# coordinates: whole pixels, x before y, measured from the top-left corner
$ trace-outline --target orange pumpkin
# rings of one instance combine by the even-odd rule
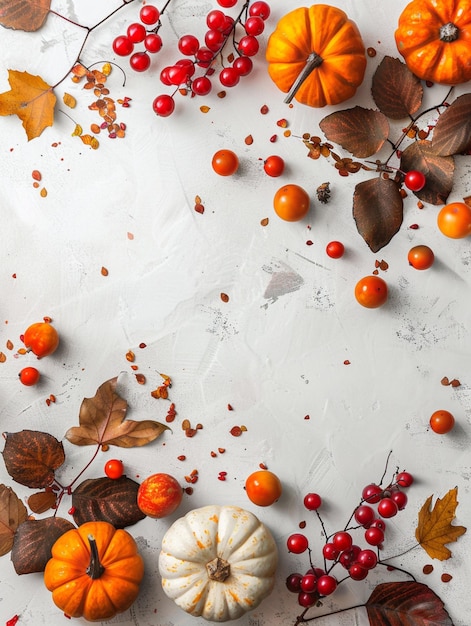
[[[340,9],[325,4],[317,4],[309,8],[301,7],[294,10],[282,17],[268,40],[266,54],[268,65],[268,73],[280,90],[288,94],[284,102],[289,102],[294,98],[304,104],[314,107],[321,107],[338,104],[352,97],[363,80],[366,67],[365,47],[356,24]]]
[[[51,591],[54,603],[69,617],[82,617],[89,621],[104,621],[128,609],[138,596],[140,583],[144,573],[143,558],[138,554],[136,542],[128,532],[122,529],[115,529],[113,525],[103,521],[86,523],[63,534],[52,546],[52,558],[47,562],[44,574],[45,585]]]
[[[455,85],[469,81],[471,77],[471,0],[412,0],[401,13],[395,35],[396,45],[409,69],[419,78],[442,84]]]

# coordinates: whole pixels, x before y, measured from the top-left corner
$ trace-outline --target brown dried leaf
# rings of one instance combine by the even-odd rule
[[[18,575],[44,571],[47,562],[51,557],[51,549],[57,539],[63,534],[69,530],[75,528],[71,522],[65,519],[56,517],[50,517],[40,520],[28,520],[22,523],[15,534],[14,539],[11,557],[15,570]]]
[[[42,491],[31,495],[28,499],[28,505],[31,511],[36,514],[41,514],[45,512],[51,508],[56,502],[56,494],[52,491]]]
[[[403,202],[398,185],[393,180],[378,177],[362,182],[356,185],[353,198],[353,215],[357,229],[371,250],[375,253],[388,244],[394,235],[398,232],[403,220]]]
[[[422,103],[423,95],[423,88],[421,82],[407,67],[403,62],[398,59],[387,56],[385,56],[375,72],[372,81],[372,95],[375,102],[379,109],[388,117],[392,119],[403,119],[412,115],[418,111]]]
[[[451,551],[446,547],[446,544],[457,541],[458,538],[465,533],[467,529],[465,527],[452,525],[452,522],[455,518],[455,512],[458,504],[457,497],[457,486],[446,494],[443,499],[437,498],[435,505],[431,509],[432,495],[428,498],[419,512],[418,523],[415,535],[418,542],[431,558],[435,558],[442,561],[449,559],[452,555]]]
[[[47,17],[50,8],[51,0],[0,0],[0,23],[3,27],[31,32],[38,30],[43,24]]]
[[[426,184],[423,189],[414,193],[420,200],[435,205],[440,205],[445,204],[453,186],[453,178],[455,167],[454,157],[450,156],[438,156],[435,151],[430,140],[415,141],[402,152],[400,166],[401,171],[419,170],[426,176]]]
[[[1,484],[0,487],[0,556],[4,555],[12,549],[14,538],[14,534],[19,526],[28,518],[27,509],[11,488]]]
[[[70,428],[64,436],[72,443],[79,446],[99,444],[113,445],[126,448],[146,445],[161,435],[169,427],[158,422],[150,420],[136,421],[125,419],[127,408],[127,402],[116,393],[117,377],[107,381],[100,386],[93,398],[85,398],[82,403],[79,415],[80,426]]]
[[[425,585],[420,583],[407,581],[403,582],[383,583],[376,586],[365,605],[370,625],[375,626],[454,626],[440,598],[429,588]]]
[[[433,131],[432,148],[435,153],[440,156],[446,156],[463,153],[467,151],[471,148],[471,94],[469,93],[460,96],[440,115]]]
[[[91,135],[87,134],[83,135],[80,135],[80,138],[85,145],[89,145],[92,149],[97,149],[99,146],[99,142],[97,138]]]
[[[43,488],[48,486],[54,481],[56,469],[64,463],[65,455],[62,443],[50,434],[38,431],[24,430],[16,433],[5,433],[6,442],[3,453],[4,462],[8,473],[17,483],[33,488]]]
[[[63,101],[65,105],[72,109],[76,107],[77,102],[74,96],[66,92],[63,95]]]
[[[136,523],[145,517],[137,504],[137,495],[139,484],[123,475],[120,479],[111,479],[104,477],[97,479],[90,479],[83,482],[75,489],[72,495],[72,503],[75,508],[74,517],[76,524],[80,525],[88,521],[107,521],[117,528],[122,528]]]
[[[21,120],[29,140],[39,136],[45,128],[53,124],[56,97],[51,86],[46,83],[40,76],[34,76],[26,72],[21,72],[14,70],[8,70],[8,79],[11,87],[10,91],[0,94],[0,116],[17,115]]]
[[[364,158],[372,155],[379,151],[389,136],[389,124],[387,118],[381,112],[357,106],[352,108],[335,112],[322,119],[319,125],[326,137],[331,141],[340,145],[358,158]]]

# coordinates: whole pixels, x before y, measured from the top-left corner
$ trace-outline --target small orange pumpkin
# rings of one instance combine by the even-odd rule
[[[54,603],[69,617],[82,617],[89,621],[104,621],[128,609],[138,596],[140,583],[144,573],[143,559],[138,552],[136,542],[128,532],[122,529],[116,529],[110,523],[103,521],[86,523],[63,534],[52,546],[52,558],[47,562],[44,574],[45,585],[51,591]]]
[[[400,15],[395,37],[397,47],[409,69],[419,78],[442,84],[455,85],[469,81],[471,77],[471,0],[456,0],[452,2],[445,0],[414,0],[408,4]]]
[[[268,40],[266,54],[268,65],[268,73],[280,90],[288,94],[284,102],[289,102],[294,98],[304,104],[314,107],[337,104],[352,97],[363,80],[366,67],[365,48],[359,31],[356,25],[341,9],[323,4],[317,4],[309,8],[301,7],[292,11],[281,18]]]

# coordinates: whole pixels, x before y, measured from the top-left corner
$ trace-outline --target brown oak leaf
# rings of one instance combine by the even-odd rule
[[[112,445],[127,448],[146,445],[161,435],[168,427],[164,424],[152,420],[136,421],[125,419],[128,405],[126,401],[116,393],[117,376],[102,384],[98,389],[94,397],[83,399],[79,414],[80,427],[71,427],[64,436],[73,444],[82,446],[87,445]]]
[[[448,560],[452,555],[451,551],[446,547],[446,544],[457,541],[458,538],[465,533],[467,529],[462,526],[452,525],[458,503],[457,498],[457,486],[448,492],[442,499],[437,498],[435,505],[431,508],[433,495],[426,500],[419,513],[418,524],[415,535],[418,542],[431,558],[435,558],[439,560]]]
[[[0,556],[4,555],[10,551],[12,547],[14,539],[14,535],[19,525],[23,523],[28,518],[27,509],[11,488],[1,484],[0,487]]]
[[[455,165],[453,156],[440,156],[435,153],[431,140],[418,140],[411,144],[402,152],[400,165],[400,169],[405,172],[413,170],[417,170],[423,173],[426,177],[426,185],[419,191],[414,193],[421,201],[436,205],[440,205],[445,204],[448,197],[452,190]]]
[[[403,119],[411,116],[418,111],[422,103],[423,93],[423,88],[421,82],[407,67],[403,62],[398,59],[386,56],[379,65],[372,79],[372,95],[375,102],[378,107],[385,115],[391,119]]]
[[[373,252],[377,252],[389,243],[393,236],[398,232],[403,220],[403,202],[398,185],[392,180],[378,176],[372,179],[356,184],[353,200],[353,215],[358,231]]]
[[[43,24],[47,17],[50,9],[51,0],[0,0],[0,23],[3,27],[31,32],[38,30]]]
[[[373,155],[381,149],[389,135],[389,122],[383,113],[355,105],[353,108],[335,112],[322,119],[319,125],[326,137],[331,141],[340,145],[356,157],[363,158]]]
[[[460,96],[448,107],[444,111],[439,117],[433,132],[432,145],[433,150],[437,155],[446,156],[463,153],[471,148],[471,94],[468,93]]]
[[[365,605],[370,625],[378,626],[454,626],[440,598],[429,588],[423,584],[415,582],[392,582],[377,585]]]
[[[11,557],[15,570],[18,575],[44,571],[45,566],[47,562],[51,557],[51,549],[56,540],[64,533],[75,527],[72,523],[65,519],[57,517],[51,517],[40,520],[27,520],[20,525],[15,533]]]
[[[40,76],[35,76],[28,73],[14,70],[8,70],[8,78],[11,90],[0,94],[0,116],[16,115],[21,119],[29,141],[40,135],[46,127],[52,126],[54,117],[54,109],[56,102],[56,97],[51,86],[46,83]]]
[[[48,486],[54,481],[56,469],[64,463],[65,455],[62,443],[50,434],[38,431],[25,430],[15,433],[4,433],[6,441],[3,453],[4,462],[8,473],[16,482],[31,488],[43,488]]]

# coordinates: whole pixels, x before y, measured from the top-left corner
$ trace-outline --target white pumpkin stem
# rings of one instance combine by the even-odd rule
[[[230,575],[230,564],[225,560],[217,557],[206,564],[207,573],[209,578],[218,582],[224,582]]]
[[[90,562],[88,567],[86,571],[87,575],[94,580],[100,578],[103,574],[105,570],[103,566],[100,561],[97,547],[95,538],[90,534],[88,538],[90,549]]]
[[[315,52],[311,52],[306,60],[304,68],[300,72],[283,102],[289,104],[295,96],[299,89],[303,83],[309,76],[313,70],[320,66],[323,61],[322,57]]]
[[[459,34],[459,30],[457,26],[451,22],[450,22],[440,27],[439,36],[440,40],[446,42],[452,42],[458,39]]]

